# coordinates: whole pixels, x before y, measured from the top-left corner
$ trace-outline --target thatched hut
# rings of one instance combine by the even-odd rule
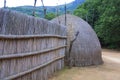
[[[52,22],[61,23],[59,24],[65,25],[65,22],[66,22],[67,29],[68,37],[67,35],[68,39],[67,44],[68,45],[66,55],[66,61],[70,62],[69,61],[69,59],[71,63],[68,63],[73,65],[71,66],[81,66],[96,65],[101,64],[103,63],[101,55],[101,47],[100,43],[96,34],[89,24],[82,19],[76,16],[75,16],[68,14],[66,16],[67,17],[66,21],[65,20],[65,15],[60,16],[56,18],[51,21]],[[71,43],[74,39],[76,37],[76,40],[73,42],[72,47],[70,52],[70,47]],[[78,36],[76,36],[75,36],[77,32]]]

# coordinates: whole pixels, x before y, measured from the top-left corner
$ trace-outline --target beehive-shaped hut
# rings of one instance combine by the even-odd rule
[[[67,46],[68,44],[66,55],[66,61],[70,61],[69,60],[71,61],[70,65],[72,62],[72,66],[81,66],[96,65],[101,64],[103,63],[101,55],[101,47],[100,43],[96,34],[90,25],[82,19],[76,16],[75,16],[68,14],[66,16],[66,22],[65,20],[65,15],[60,16],[56,18],[51,21],[52,22],[61,23],[59,24],[65,25],[65,21],[66,23],[67,29]],[[72,45],[71,50],[70,52],[70,43],[74,40],[75,38],[75,40]],[[76,33],[78,34],[76,37]]]

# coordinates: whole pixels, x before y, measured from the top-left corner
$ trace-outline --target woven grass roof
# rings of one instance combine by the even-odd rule
[[[67,15],[67,20],[66,24],[67,22],[68,39],[67,43],[68,45],[68,49],[67,51],[69,50],[69,47],[70,41],[74,39],[76,32],[79,32],[77,39],[75,40],[72,46],[71,54],[70,55],[70,59],[72,59],[72,62],[73,66],[81,66],[96,65],[101,64],[103,63],[101,55],[101,47],[100,43],[96,34],[90,25],[82,19],[76,16],[75,16],[68,14]],[[63,16],[60,16],[56,18],[51,21],[52,22],[61,23],[59,24],[65,25],[65,15],[61,15]],[[67,58],[66,56],[67,60],[68,60],[69,56],[68,55],[68,51],[66,54]]]

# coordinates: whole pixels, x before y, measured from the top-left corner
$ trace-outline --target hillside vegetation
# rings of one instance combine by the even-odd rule
[[[33,6],[20,6],[18,7],[13,7],[9,8],[9,9],[17,11],[30,15],[32,15],[33,11]],[[61,5],[57,6],[45,6],[47,10],[48,15],[49,13],[53,13],[56,14],[57,12],[57,8],[59,8],[59,14],[61,14],[65,13],[64,7],[66,6],[64,5]],[[67,11],[71,13],[73,13],[74,9],[76,9],[78,5],[82,4],[85,0],[76,0],[68,4],[67,5]],[[35,9],[36,16],[39,17],[43,17],[43,7],[41,6],[37,6]]]

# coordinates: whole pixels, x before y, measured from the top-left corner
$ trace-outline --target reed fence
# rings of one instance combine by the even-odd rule
[[[54,72],[63,68],[64,66],[64,61],[66,42],[66,28],[57,24],[48,22],[48,21],[41,19],[40,19],[25,15],[15,12],[7,10],[0,9],[0,80],[48,80],[48,78],[52,76]]]

